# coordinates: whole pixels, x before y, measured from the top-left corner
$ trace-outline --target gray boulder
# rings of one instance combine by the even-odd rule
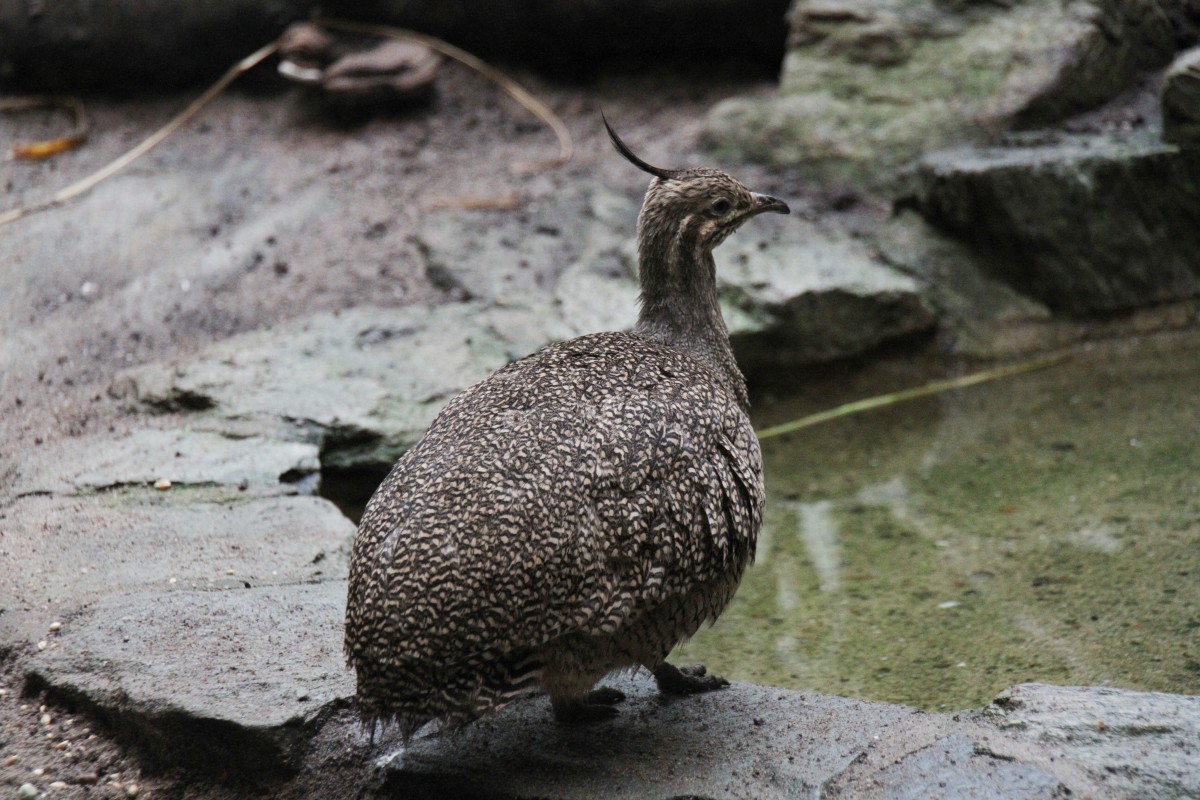
[[[1144,130],[1122,135],[1051,135],[1026,146],[950,150],[929,155],[919,165],[913,197],[908,200],[930,222],[964,242],[989,274],[1056,312],[1081,315],[1112,312],[1194,297],[1200,292],[1200,224],[1200,153],[1162,144],[1152,133]]]
[[[743,370],[753,379],[755,373],[829,361],[862,353],[887,341],[932,329],[938,322],[917,281],[881,261],[867,244],[837,229],[825,228],[801,219],[769,220],[742,231],[718,250],[718,278],[734,347]]]
[[[1037,684],[1022,684],[1001,692],[981,716],[1019,742],[1042,748],[1041,762],[1055,761],[1068,764],[1082,772],[1093,785],[1092,796],[1141,799],[1200,797],[1200,696],[1131,691],[1108,687],[1060,687]]]
[[[720,151],[802,169],[806,175],[819,180],[880,186],[889,184],[897,169],[926,151],[960,143],[992,140],[998,132],[1050,123],[1098,105],[1122,92],[1142,73],[1168,64],[1179,43],[1194,33],[1200,10],[1186,0],[1033,0],[1017,3],[937,2],[933,0],[803,0],[792,7],[788,50],[777,98],[735,98],[715,106],[708,121],[707,140]]]

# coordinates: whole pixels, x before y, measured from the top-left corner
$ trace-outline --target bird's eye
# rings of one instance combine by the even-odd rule
[[[714,217],[719,217],[724,216],[729,213],[732,208],[732,203],[728,200],[723,198],[719,198],[712,203],[710,207],[710,215]]]

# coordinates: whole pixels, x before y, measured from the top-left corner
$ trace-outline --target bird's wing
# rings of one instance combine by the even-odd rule
[[[609,633],[628,620],[752,554],[762,508],[761,463],[749,421],[703,365],[633,337],[609,334],[555,345],[506,368],[454,400],[435,421],[426,437],[398,463],[366,510],[355,545],[350,585],[348,645],[400,647],[411,659],[453,664],[491,652],[518,653],[570,632]]]

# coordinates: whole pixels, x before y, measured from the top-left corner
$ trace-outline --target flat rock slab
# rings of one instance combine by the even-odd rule
[[[257,437],[233,438],[206,431],[141,429],[121,438],[63,439],[54,446],[35,449],[22,463],[13,491],[16,496],[38,493],[70,494],[112,489],[125,486],[147,486],[166,478],[173,485],[229,485],[281,493],[295,493],[297,484],[319,472],[318,449],[311,444],[273,440]]]
[[[67,621],[81,606],[105,597],[149,589],[163,593],[180,589],[254,586],[343,576],[354,527],[330,502],[314,497],[244,497],[234,489],[173,490],[167,493],[141,489],[82,497],[29,496],[0,511],[0,561],[11,566],[0,571],[0,642],[47,640],[50,647],[58,646],[57,637],[47,635],[48,625],[59,620],[68,632],[76,623]]]
[[[497,716],[477,722],[458,735],[421,738],[386,762],[394,795],[410,797],[557,798],[657,798],[680,797],[777,799],[818,796],[821,786],[855,760],[871,742],[916,718],[930,717],[911,708],[739,683],[717,692],[680,699],[662,700],[648,675],[605,681],[628,694],[615,719],[582,726],[557,725],[545,698],[521,702]]]
[[[1069,794],[1056,776],[1035,765],[1027,764],[988,751],[966,732],[957,731],[875,770],[853,770],[827,785],[824,797],[890,800],[989,800],[996,797],[1011,800],[1053,800]]]
[[[906,707],[744,684],[692,698],[662,699],[646,675],[607,681],[629,695],[615,719],[582,727],[557,725],[544,698],[522,702],[455,735],[423,737],[382,760],[387,776],[380,797],[504,800],[587,800],[603,798],[873,798],[879,800],[1051,800],[1068,796],[1138,798],[1193,796],[1200,765],[1195,758],[1196,698],[1105,689],[1024,685],[1007,690],[985,713],[928,714]],[[1128,727],[1108,731],[1109,751],[1067,746],[1081,739],[1095,741],[1095,718],[1113,710],[1115,719],[1125,719],[1133,706],[1147,730]],[[1170,734],[1152,742],[1163,751],[1145,768],[1134,767],[1142,735],[1161,733],[1166,719]]]
[[[1048,760],[1070,764],[1082,771],[1091,782],[1093,796],[1143,799],[1200,797],[1200,696],[1130,691],[1107,687],[1062,687],[1037,684],[1021,684],[1001,693],[983,715],[1018,741],[1031,742],[1044,749]]]
[[[151,365],[122,374],[113,387],[152,407],[201,410],[194,423],[227,432],[260,434],[318,445],[324,468],[360,461],[389,464],[421,436],[437,411],[455,394],[510,361],[536,349],[564,332],[528,309],[458,304],[437,308],[408,307],[397,309],[362,308],[308,317],[273,329],[236,336],[208,346],[190,361]]]
[[[105,597],[67,623],[56,647],[40,654],[29,665],[29,680],[64,700],[89,710],[141,746],[157,763],[200,770],[207,778],[257,782],[298,769],[323,710],[353,692],[353,679],[342,658],[342,623],[346,591],[344,580],[214,591],[153,591]]]

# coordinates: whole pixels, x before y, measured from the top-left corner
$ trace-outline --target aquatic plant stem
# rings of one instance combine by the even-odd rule
[[[1012,364],[955,378],[933,381],[921,386],[859,400],[758,431],[756,436],[761,441],[842,417],[898,403],[1043,369],[1062,363],[1070,358],[1069,353]]]

